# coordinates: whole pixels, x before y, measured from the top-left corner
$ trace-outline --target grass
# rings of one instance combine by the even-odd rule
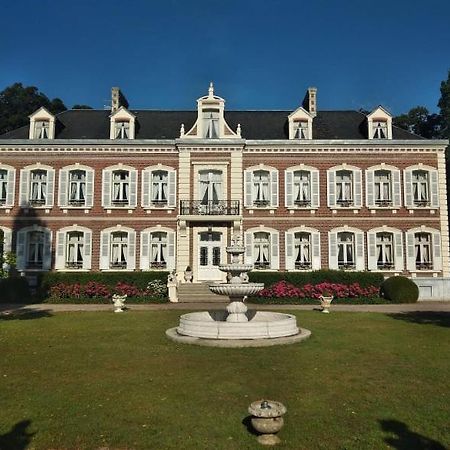
[[[450,446],[448,373],[450,369],[449,318],[445,313],[428,315],[388,315],[364,313],[339,313],[297,312],[299,323],[313,332],[308,341],[290,346],[247,349],[224,349],[180,345],[167,340],[163,332],[177,323],[179,311],[133,312],[120,315],[111,313],[87,313],[33,314],[0,319],[0,446],[1,450],[44,449],[258,449],[255,437],[244,426],[248,404],[256,399],[267,398],[282,401],[288,408],[279,449],[444,449]]]

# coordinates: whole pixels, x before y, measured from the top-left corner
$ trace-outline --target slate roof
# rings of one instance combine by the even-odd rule
[[[288,115],[293,111],[225,111],[225,119],[231,129],[236,130],[238,124],[241,124],[242,138],[250,140],[271,140],[288,139]],[[180,127],[183,122],[187,133],[197,120],[197,111],[130,110],[136,117],[136,139],[179,139]],[[67,110],[57,115],[56,126],[56,139],[109,139],[110,133],[110,110]],[[367,139],[367,123],[365,115],[357,111],[319,111],[313,122],[313,139],[346,139],[350,140]],[[0,135],[0,139],[28,139],[29,127],[25,126],[10,132]],[[424,139],[401,128],[393,127],[393,139],[406,140]]]

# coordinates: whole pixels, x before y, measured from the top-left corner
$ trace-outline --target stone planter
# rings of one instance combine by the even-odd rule
[[[329,313],[329,309],[331,305],[331,303],[334,297],[332,296],[320,296],[319,299],[321,303],[322,311],[324,313]]]
[[[191,271],[185,271],[184,274],[184,278],[185,282],[192,282],[193,278],[193,272]]]
[[[284,424],[284,420],[282,416],[287,412],[286,408],[282,403],[268,400],[260,400],[255,402],[254,402],[249,406],[248,411],[252,416],[251,421],[253,427],[260,435],[257,439],[260,444],[267,445],[274,445],[281,442],[279,438],[275,435],[280,431]]]
[[[114,294],[112,297],[112,301],[114,305],[114,311],[115,313],[119,313],[124,311],[124,304],[127,297],[127,295],[122,295]]]

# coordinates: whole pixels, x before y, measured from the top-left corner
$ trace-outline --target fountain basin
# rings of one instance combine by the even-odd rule
[[[251,264],[220,264],[218,269],[224,272],[234,272],[239,273],[244,272],[248,272],[253,269],[253,265]]]
[[[209,285],[209,289],[213,292],[217,294],[232,297],[239,297],[247,296],[255,294],[264,288],[264,283],[243,283],[237,284],[217,283],[213,283]]]
[[[247,312],[248,322],[241,323],[227,322],[226,320],[228,313],[225,311],[203,311],[184,314],[180,318],[179,325],[176,330],[179,335],[208,339],[261,339],[287,337],[299,334],[295,316],[288,314],[263,311],[256,312],[252,311]]]

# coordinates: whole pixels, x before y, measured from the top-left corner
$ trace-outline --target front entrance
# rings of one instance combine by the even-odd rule
[[[204,281],[221,280],[223,276],[222,272],[217,268],[223,259],[223,253],[222,244],[223,234],[220,232],[212,232],[206,231],[198,233],[198,258],[197,262],[198,272],[198,281]]]

